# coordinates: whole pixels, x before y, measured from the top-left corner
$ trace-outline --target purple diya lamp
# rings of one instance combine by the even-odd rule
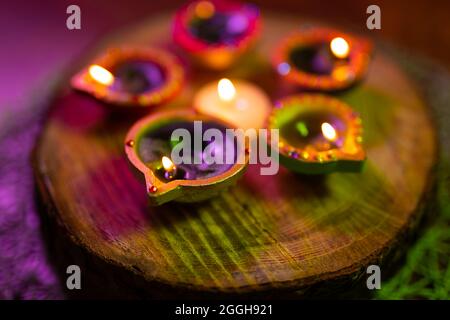
[[[368,66],[372,49],[371,43],[365,39],[355,37],[333,29],[317,28],[307,28],[291,35],[282,41],[276,50],[273,60],[274,67],[280,76],[292,83],[301,87],[309,89],[331,91],[345,89],[361,79],[364,75]]]
[[[277,151],[280,156],[280,163],[292,171],[307,174],[323,174],[336,171],[357,172],[362,169],[365,159],[365,153],[362,147],[362,122],[360,117],[345,103],[335,98],[319,94],[304,94],[287,97],[276,103],[276,107],[269,118],[268,129],[279,129],[279,142]]]
[[[261,20],[258,8],[254,5],[232,1],[218,0],[201,0],[192,2],[179,9],[174,18],[173,33],[174,41],[182,48],[188,52],[200,62],[214,69],[224,69],[231,65],[235,60],[249,49],[254,43],[260,32],[261,24]]]
[[[116,48],[108,50],[104,55],[99,57],[88,66],[73,77],[71,83],[73,88],[90,94],[100,100],[114,105],[146,107],[163,103],[175,96],[181,89],[184,78],[184,71],[176,57],[164,50],[151,48]]]
[[[209,116],[196,114],[190,111],[172,111],[157,114],[146,117],[134,124],[127,134],[125,142],[125,151],[131,164],[144,176],[150,203],[154,205],[159,205],[174,200],[180,202],[196,202],[210,198],[225,188],[233,184],[244,172],[248,164],[248,141],[241,145],[232,138],[226,135],[226,128],[235,128],[223,121]],[[173,149],[181,146],[189,152],[188,160],[176,165],[171,157]],[[212,129],[220,133],[224,140],[220,143],[213,138],[209,139],[204,138],[204,134],[208,129]],[[171,138],[175,129],[181,129],[190,134],[188,141]],[[211,153],[224,161],[218,163],[211,162],[206,159],[206,152]],[[231,162],[227,160],[227,152],[232,152]],[[200,141],[201,146],[196,145]]]

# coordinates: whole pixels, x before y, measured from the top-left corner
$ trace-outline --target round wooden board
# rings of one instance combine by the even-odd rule
[[[435,133],[426,107],[411,84],[392,61],[380,52],[376,52],[366,80],[361,84],[339,96],[362,114],[365,130],[365,146],[368,158],[365,170],[361,174],[338,173],[322,176],[307,177],[291,173],[282,168],[276,176],[260,176],[258,166],[252,165],[236,186],[207,202],[189,205],[172,203],[159,207],[148,207],[145,188],[129,168],[123,149],[123,139],[128,129],[142,114],[109,112],[107,108],[90,97],[72,91],[66,86],[55,100],[35,153],[34,166],[39,188],[62,230],[79,246],[108,265],[136,277],[141,285],[192,292],[235,294],[263,293],[302,290],[329,280],[348,279],[350,283],[364,275],[366,267],[372,263],[384,263],[386,255],[393,249],[402,249],[401,235],[410,230],[421,213],[420,204],[430,190],[431,172],[436,159]],[[282,87],[270,67],[268,59],[277,40],[305,22],[298,18],[265,14],[263,38],[256,51],[235,68],[220,74],[190,68],[186,88],[178,99],[163,109],[189,107],[193,94],[200,85],[223,76],[247,78],[263,87],[275,99],[291,91],[290,87]],[[116,44],[152,44],[170,47],[170,15],[160,15],[104,41],[92,55],[81,61],[77,68],[82,66],[101,49]],[[135,285],[122,282],[122,287]]]

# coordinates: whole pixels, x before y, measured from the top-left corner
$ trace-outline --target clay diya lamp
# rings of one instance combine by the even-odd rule
[[[73,77],[71,83],[73,88],[89,94],[102,101],[112,105],[142,107],[147,107],[161,104],[173,98],[180,90],[184,81],[184,71],[177,58],[166,50],[151,48],[117,48],[107,50],[107,52],[96,59],[88,66]]]
[[[227,129],[235,129],[226,122],[209,116],[196,114],[191,111],[173,111],[160,113],[146,117],[134,124],[127,134],[125,142],[125,152],[130,162],[144,179],[151,205],[159,205],[173,200],[180,202],[196,202],[208,199],[236,182],[244,172],[248,164],[249,158],[248,143],[240,144],[226,134]],[[222,140],[205,135],[214,131]],[[177,148],[177,155],[184,158],[177,160],[172,154]],[[207,159],[207,155],[213,155],[215,159],[221,159],[221,161],[211,161],[212,158]],[[183,134],[181,139],[180,132]]]
[[[363,78],[367,70],[373,45],[368,40],[350,35],[334,29],[318,28],[306,28],[291,35],[286,38],[280,43],[275,52],[273,59],[273,65],[279,75],[291,83],[305,89],[330,91],[341,90],[349,87]]]
[[[268,129],[279,129],[279,136],[278,151],[280,158],[280,163],[288,169],[298,173],[309,174],[324,174],[337,171],[350,172],[360,172],[365,160],[365,153],[362,146],[362,122],[360,117],[345,103],[335,98],[319,94],[304,94],[289,96],[277,102],[268,122]]]
[[[242,55],[249,50],[256,41],[261,29],[261,19],[258,8],[255,5],[233,1],[217,0],[202,0],[191,2],[178,10],[174,18],[173,29],[173,36],[175,43],[193,56],[197,62],[213,69],[225,69],[235,62]]]

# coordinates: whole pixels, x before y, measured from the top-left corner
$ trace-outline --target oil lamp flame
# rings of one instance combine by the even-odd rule
[[[104,85],[110,85],[114,82],[114,78],[113,74],[106,69],[98,65],[91,65],[89,68],[89,75],[95,80],[100,83]]]
[[[232,82],[228,79],[224,78],[225,79],[221,79],[218,83],[218,94],[220,99],[224,101],[229,101],[233,100],[236,94],[236,90],[235,87]]]
[[[349,45],[347,41],[344,38],[340,37],[335,37],[330,43],[330,48],[333,54],[338,58],[343,59],[348,57],[349,53]]]
[[[162,159],[162,164],[165,170],[165,171],[169,172],[173,172],[176,168],[174,164],[171,160],[171,159],[165,156],[163,156]]]
[[[199,18],[203,19],[207,19],[214,15],[215,10],[214,5],[209,1],[206,0],[198,2],[195,6],[195,13]]]
[[[330,123],[324,122],[321,126],[322,133],[325,138],[330,141],[335,141],[337,137],[337,135],[336,131]]]

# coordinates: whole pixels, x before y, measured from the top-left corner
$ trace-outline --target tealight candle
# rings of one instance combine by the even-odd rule
[[[231,65],[235,60],[249,49],[255,41],[260,31],[260,20],[259,11],[257,7],[253,5],[235,1],[213,0],[201,0],[194,1],[179,9],[174,20],[173,34],[174,40],[177,44],[195,57],[200,62],[214,69],[223,69]]]
[[[248,163],[248,155],[245,151],[248,147],[248,142],[241,146],[226,135],[226,128],[234,128],[224,121],[204,115],[200,115],[189,111],[176,111],[155,114],[144,118],[137,122],[128,132],[125,142],[125,150],[129,160],[138,171],[144,175],[150,202],[157,205],[173,200],[181,202],[193,202],[205,200],[234,183],[243,173]],[[186,146],[190,152],[189,161],[180,163],[176,165],[171,156],[174,147],[187,143],[193,143]],[[189,142],[172,140],[172,134],[177,128],[189,131]],[[209,128],[220,132],[225,140],[220,143],[214,139],[203,139],[203,135]],[[232,163],[225,161],[218,163],[208,161],[207,155],[212,152],[221,159],[226,159],[228,152],[233,152]],[[196,150],[194,141],[196,137],[201,139],[202,148]],[[195,121],[201,121],[202,125],[200,131],[195,125]],[[231,145],[233,150],[225,148]],[[243,157],[238,156],[241,150]],[[243,159],[242,163],[237,159]]]
[[[184,71],[176,58],[169,53],[160,49],[144,48],[123,48],[119,49],[111,49],[97,59],[87,68],[83,70],[72,78],[72,86],[76,89],[93,95],[100,100],[116,105],[137,106],[148,106],[162,103],[173,97],[181,88],[184,77]]]
[[[274,66],[279,74],[284,78],[293,83],[306,88],[324,90],[337,90],[346,88],[362,78],[367,68],[371,51],[371,45],[367,40],[348,35],[338,31],[330,29],[316,28],[312,28],[300,31],[288,37],[281,43],[276,51],[274,58]]]
[[[365,159],[365,153],[361,146],[362,140],[362,130],[361,119],[348,105],[335,98],[317,94],[304,94],[286,97],[276,104],[277,108],[271,114],[268,125],[269,129],[279,129],[279,139],[278,152],[280,156],[280,163],[293,171],[308,174],[319,174],[337,171],[360,171]]]
[[[194,98],[194,107],[197,112],[213,116],[224,120],[235,125],[236,127],[244,129],[254,128],[258,129],[263,127],[266,118],[271,108],[271,104],[270,100],[263,90],[255,85],[243,80],[230,80],[225,78],[215,82],[209,83],[200,89]]]

